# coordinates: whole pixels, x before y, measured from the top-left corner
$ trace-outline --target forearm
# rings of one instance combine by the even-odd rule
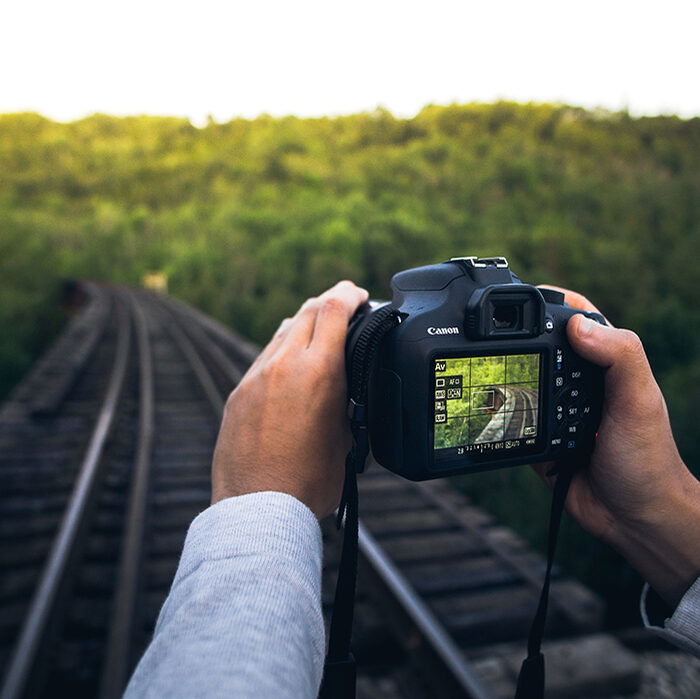
[[[324,637],[320,598],[321,541],[319,525],[310,510],[289,495],[267,492],[226,499],[199,515],[191,525],[173,586],[163,607],[152,640],[127,689],[126,697],[160,696],[255,697],[315,697],[321,681],[324,651]]]
[[[642,521],[621,525],[616,531],[612,544],[649,583],[667,604],[674,608],[700,575],[700,500],[700,483],[688,473],[689,477],[673,489],[661,508],[649,513]]]

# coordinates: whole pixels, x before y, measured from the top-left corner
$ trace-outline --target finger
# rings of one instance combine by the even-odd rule
[[[307,300],[300,308],[292,319],[278,348],[278,352],[295,351],[307,348],[312,338],[315,321],[321,302],[319,298],[314,297]]]
[[[275,333],[271,339],[261,352],[256,359],[255,363],[257,363],[272,355],[278,348],[286,336],[292,323],[293,318],[287,318],[283,319]]]
[[[624,417],[655,400],[660,393],[639,337],[631,331],[603,325],[578,313],[571,318],[567,326],[567,332],[570,343],[577,354],[599,366],[607,368],[606,377],[606,400],[608,412]]]
[[[352,316],[360,305],[368,300],[369,296],[368,292],[350,282],[341,282],[326,296],[319,299],[322,303],[319,310],[314,328],[311,349],[326,353],[342,353],[348,329],[348,323]]]
[[[599,309],[580,293],[560,287],[551,285],[539,285],[540,288],[546,288],[561,292],[565,294],[565,302],[571,306],[571,307],[586,311],[600,313]]]
[[[343,280],[338,282],[332,287],[327,290],[318,297],[321,302],[329,298],[340,298],[347,299],[349,294],[359,291],[364,293],[368,297],[367,291],[356,285],[351,281],[347,280]]]
[[[284,318],[277,330],[269,342],[261,351],[247,370],[246,375],[253,375],[258,368],[265,362],[276,352],[284,337],[291,322],[292,318]]]

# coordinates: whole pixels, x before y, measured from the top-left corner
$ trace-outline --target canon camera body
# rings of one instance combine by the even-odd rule
[[[368,390],[368,421],[371,450],[377,463],[413,481],[589,454],[593,449],[603,398],[603,370],[576,355],[567,340],[566,326],[570,317],[579,312],[603,324],[604,317],[568,307],[562,293],[525,284],[510,270],[506,258],[464,258],[404,271],[393,276],[391,306],[397,310],[402,321],[382,338],[373,364]],[[346,348],[348,367],[358,338],[374,312],[387,304],[374,302],[364,305],[351,322]]]

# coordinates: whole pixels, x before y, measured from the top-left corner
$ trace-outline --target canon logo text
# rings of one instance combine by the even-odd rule
[[[460,333],[458,327],[429,327],[426,332],[430,335],[455,335]]]

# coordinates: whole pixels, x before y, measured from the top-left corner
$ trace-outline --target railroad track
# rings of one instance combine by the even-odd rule
[[[0,662],[3,667],[1,699],[29,696],[118,697],[149,637],[172,580],[189,522],[208,504],[211,455],[225,398],[257,354],[257,348],[201,313],[173,299],[130,289],[84,284],[82,308],[53,347],[0,410]],[[511,696],[543,573],[543,560],[443,482],[411,483],[373,466],[360,480],[361,503],[360,556],[356,639],[360,697],[462,696],[478,698]],[[639,671],[637,659],[601,629],[601,602],[580,585],[559,575],[552,586],[548,685],[561,697],[618,695],[635,690]],[[323,534],[329,543],[324,571],[324,609],[329,613],[338,535],[326,521]]]

